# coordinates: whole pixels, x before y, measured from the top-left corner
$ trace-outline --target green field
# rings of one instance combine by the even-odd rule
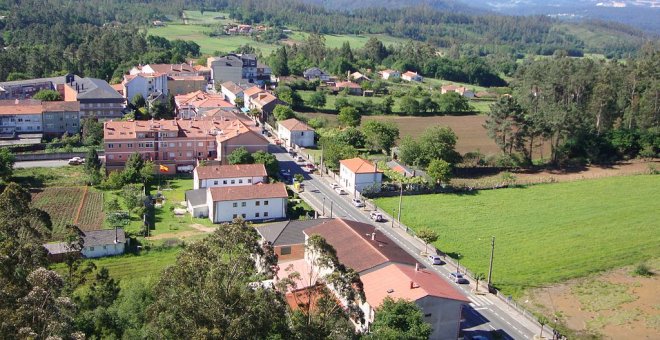
[[[543,185],[469,193],[410,196],[404,197],[402,208],[402,222],[414,229],[426,227],[436,230],[441,237],[435,246],[449,255],[461,254],[461,263],[474,272],[488,273],[491,235],[496,237],[493,283],[507,294],[518,296],[524,289],[539,287],[592,273],[637,263],[660,255],[660,221],[658,214],[658,203],[660,199],[660,177],[651,175],[639,175]],[[391,213],[397,207],[398,197],[376,199],[377,206]]]

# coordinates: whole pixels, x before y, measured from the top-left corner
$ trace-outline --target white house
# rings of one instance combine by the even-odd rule
[[[412,82],[413,81],[419,82],[423,81],[423,77],[418,74],[418,73],[410,71],[407,71],[401,75],[401,79]]]
[[[228,81],[221,84],[221,92],[224,96],[224,99],[231,103],[231,104],[236,105],[236,98],[243,98],[243,93],[244,89],[232,81]]]
[[[324,71],[317,67],[313,67],[308,69],[303,72],[303,77],[308,80],[311,80],[318,79],[321,81],[329,81],[331,76]]]
[[[84,243],[83,244],[82,255],[86,258],[93,258],[123,254],[125,250],[125,246],[127,242],[123,228],[116,228],[114,229],[98,230],[84,231],[83,238]]]
[[[208,192],[207,197],[207,205],[209,208],[209,217],[213,223],[227,222],[239,217],[245,220],[257,220],[280,219],[286,217],[287,203],[288,195],[285,184],[281,183],[265,184],[261,183],[256,185],[246,186],[231,186],[207,188]]]
[[[377,166],[368,161],[358,157],[340,161],[340,185],[342,186],[350,192],[354,194],[361,191],[365,188],[375,185],[380,185],[382,181],[382,176],[383,172],[377,169]]]
[[[390,69],[387,69],[380,72],[379,73],[384,80],[399,78],[401,77],[401,73],[398,71]]]
[[[43,120],[42,118],[43,108],[40,102],[32,103],[24,103],[18,100],[14,101],[6,101],[6,103],[0,103],[0,133],[6,134],[17,133],[39,133],[43,131]]]
[[[215,187],[238,186],[253,185],[267,181],[267,173],[264,164],[242,164],[240,165],[221,165],[199,166],[195,168],[193,173],[194,177],[194,189],[199,189]]]
[[[306,124],[294,118],[292,118],[279,122],[278,123],[278,137],[284,141],[285,145],[290,147],[294,145],[305,147],[310,147],[315,145],[315,131]]]
[[[161,95],[168,95],[168,79],[167,74],[155,73],[139,73],[135,74],[125,75],[122,83],[124,96],[129,102],[137,94],[141,94],[145,100],[152,94]]]

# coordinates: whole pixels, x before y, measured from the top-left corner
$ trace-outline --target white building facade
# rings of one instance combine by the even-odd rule
[[[307,147],[311,147],[315,146],[315,131],[306,124],[294,118],[278,122],[278,137],[284,141],[285,145],[290,147],[294,146]]]
[[[194,171],[194,189],[210,188],[215,187],[240,186],[248,186],[266,182],[267,178],[267,173],[264,164],[245,164],[241,165],[222,165],[200,166],[196,167]]]
[[[253,221],[277,219],[281,219],[286,217],[288,194],[286,190],[286,186],[282,183],[275,183],[273,184],[264,184],[249,186],[223,187],[208,188],[207,201],[209,208],[209,218],[214,223],[229,222],[236,218],[241,218],[248,221]]]
[[[352,158],[354,159],[342,160],[340,162],[340,185],[353,194],[359,193],[368,187],[377,187],[378,190],[382,181],[382,171],[378,170],[376,166],[366,160],[359,158]]]

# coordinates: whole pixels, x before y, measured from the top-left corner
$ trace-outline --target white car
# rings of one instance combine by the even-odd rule
[[[83,158],[79,157],[74,157],[69,160],[68,159],[68,164],[71,165],[78,165],[83,164],[85,160]]]
[[[428,260],[434,265],[440,265],[444,264],[444,263],[440,257],[440,256],[432,254],[430,255],[428,255]]]
[[[345,190],[339,187],[337,187],[334,189],[338,194],[342,195],[346,195],[348,193]]]
[[[376,222],[381,222],[384,220],[382,214],[376,211],[372,211],[370,214],[370,218]]]
[[[340,187],[338,184],[332,183],[331,182],[330,187],[333,189],[341,188]]]
[[[353,200],[352,198],[352,202],[354,206],[360,208],[360,207],[364,207],[365,206],[364,202],[359,199],[354,198]]]

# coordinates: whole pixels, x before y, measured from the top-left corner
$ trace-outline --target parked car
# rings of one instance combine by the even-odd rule
[[[363,201],[359,199],[354,198],[353,197],[352,202],[355,207],[361,208],[359,207],[364,207],[365,205]]]
[[[312,163],[309,163],[305,165],[309,171],[313,171],[316,170],[316,166]]]
[[[345,190],[339,187],[338,187],[334,189],[338,194],[342,195],[346,195],[348,193]]]
[[[464,278],[462,274],[459,272],[452,272],[450,275],[450,277],[455,283],[460,284],[467,284],[470,282],[465,278]]]
[[[296,162],[299,163],[304,163],[305,161],[305,159],[301,156],[297,156],[296,158]]]
[[[374,221],[376,222],[380,222],[384,221],[383,217],[381,213],[376,211],[372,211],[370,214],[370,218]]]
[[[80,157],[74,157],[70,159],[69,158],[68,163],[70,165],[80,165],[84,163],[84,159]]]
[[[339,188],[341,187],[339,185],[335,183],[331,183],[330,186],[333,190]]]
[[[444,263],[440,257],[440,256],[432,254],[427,256],[428,260],[434,265],[440,265],[444,264]]]

